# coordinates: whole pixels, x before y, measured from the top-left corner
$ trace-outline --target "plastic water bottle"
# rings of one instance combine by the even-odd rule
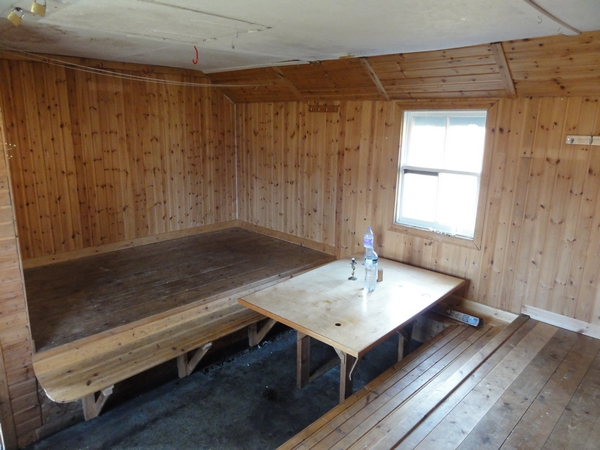
[[[374,249],[374,235],[371,226],[369,226],[364,236],[365,260],[364,258],[365,274],[365,281],[364,286],[367,291],[371,292],[375,290],[377,281],[378,265],[378,256]]]

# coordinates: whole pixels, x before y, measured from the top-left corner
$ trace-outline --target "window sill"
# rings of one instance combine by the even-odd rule
[[[477,231],[474,239],[463,238],[444,234],[424,229],[394,223],[390,226],[389,231],[400,233],[415,237],[452,245],[460,246],[476,250],[480,250],[480,246],[477,241]]]

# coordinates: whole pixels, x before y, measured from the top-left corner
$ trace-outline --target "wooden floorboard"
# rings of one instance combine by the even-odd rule
[[[377,425],[379,421],[429,383],[441,372],[444,367],[456,359],[470,343],[468,339],[476,335],[475,330],[467,328],[457,335],[432,355],[412,370],[406,374],[398,373],[398,376],[392,377],[383,385],[374,390],[378,398],[372,398],[343,423],[331,431],[329,435],[319,442],[318,447],[328,448],[334,445],[344,447],[347,442],[352,442],[367,430]]]
[[[333,260],[330,255],[240,228],[233,228],[182,238],[25,270],[25,279],[32,332],[37,351],[51,348],[187,305],[220,295],[242,287],[260,283],[264,280],[288,276],[295,272]]]
[[[410,373],[421,365],[448,343],[468,327],[456,323],[444,329],[429,341],[427,346],[423,346],[406,357],[397,364],[372,381],[363,388],[352,395],[342,404],[336,407],[287,442],[285,448],[296,448],[297,445],[301,444],[300,448],[309,448],[318,443],[326,436],[354,415],[366,405],[370,403],[379,396],[379,392],[387,385],[393,384],[397,378]]]
[[[569,448],[578,449],[600,449],[600,442],[591,440],[597,433],[596,425],[600,416],[600,354],[597,354],[583,379],[565,409],[542,449],[549,449]]]
[[[600,341],[522,316],[508,327],[497,326],[493,331],[487,329],[468,332],[455,327],[441,337],[436,337],[429,348],[427,343],[406,367],[393,367],[380,380],[374,380],[366,390],[357,391],[354,401],[340,405],[280,448],[387,449],[391,448],[428,450],[523,449],[567,450],[574,449],[600,449]]]
[[[426,418],[420,423],[408,434],[403,437],[398,443],[398,448],[405,449],[413,449],[443,420],[489,373],[531,330],[536,325],[536,321],[527,321],[524,325],[519,328],[509,339],[480,366],[478,370],[469,377],[436,408],[428,414]]]
[[[521,447],[535,449],[542,448],[564,411],[600,349],[600,340],[585,336],[572,333],[577,339],[576,343],[530,406],[524,416],[514,428],[511,434],[503,444],[502,449],[508,449]],[[522,447],[525,442],[527,447]]]
[[[542,349],[523,370],[478,423],[458,447],[460,450],[483,449],[498,449],[503,443],[523,416],[533,401],[539,394],[557,368],[567,355],[577,340],[575,335],[564,330],[558,330]]]

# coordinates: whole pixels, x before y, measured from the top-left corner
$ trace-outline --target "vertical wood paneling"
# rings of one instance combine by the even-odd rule
[[[337,158],[340,122],[337,114],[308,112],[308,105],[304,103],[263,103],[237,105],[238,159],[238,187],[239,219],[260,226],[302,238],[333,246],[335,242],[335,221],[337,178]]]
[[[491,161],[481,249],[445,243],[436,238],[413,237],[390,229],[393,219],[402,110],[402,103],[369,101],[342,101],[338,115],[327,114],[327,122],[340,120],[339,125],[324,132],[323,121],[306,115],[303,103],[269,104],[250,104],[238,106],[238,136],[240,147],[240,180],[239,191],[241,219],[268,227],[270,215],[281,211],[290,228],[273,223],[277,230],[323,242],[318,233],[335,228],[337,250],[341,256],[362,251],[362,235],[367,225],[373,225],[378,250],[382,256],[469,279],[467,297],[491,306],[517,313],[527,304],[594,323],[600,323],[600,201],[600,153],[593,147],[566,145],[564,141],[567,133],[590,135],[600,133],[599,99],[582,97],[501,99],[490,109]],[[283,206],[260,200],[266,193],[277,195],[278,171],[272,172],[265,159],[273,143],[281,139],[287,140],[280,146],[293,154],[274,148],[276,161],[288,160],[284,189],[288,189],[292,178],[297,188],[292,196],[285,194]],[[314,222],[308,213],[315,202],[314,189],[325,191],[334,180],[337,186],[335,212]],[[328,169],[316,177],[321,182],[316,184],[314,174],[324,156],[328,157],[338,147],[337,174]],[[301,137],[297,143],[289,130],[298,130]],[[279,123],[282,108],[287,111],[283,124]],[[288,134],[279,138],[281,126]],[[336,164],[332,158],[326,164]]]
[[[17,206],[16,210],[23,258],[27,259],[62,253],[236,219],[235,156],[233,125],[233,106],[221,93],[204,86],[181,86],[126,80],[25,61],[0,60],[0,69],[3,81],[0,92],[7,119],[7,141],[17,146],[12,168]],[[145,76],[169,81],[206,83],[204,78],[194,78],[181,74],[149,74]]]

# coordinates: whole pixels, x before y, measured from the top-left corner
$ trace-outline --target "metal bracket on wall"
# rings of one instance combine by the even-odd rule
[[[9,153],[10,152],[16,148],[16,145],[7,143],[4,144],[5,148],[6,158],[9,159],[10,159],[14,156]]]
[[[595,136],[573,135],[567,135],[566,140],[566,144],[583,145],[600,146],[600,136]]]

